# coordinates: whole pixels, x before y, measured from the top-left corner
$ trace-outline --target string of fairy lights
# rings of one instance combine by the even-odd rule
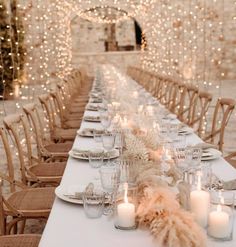
[[[28,88],[28,83],[33,85],[28,101],[33,99],[37,84],[42,85],[42,90],[48,90],[52,82],[58,78],[63,79],[73,68],[71,63],[72,55],[72,36],[70,24],[73,15],[78,15],[93,22],[114,23],[130,17],[135,17],[141,25],[143,30],[142,55],[142,64],[144,68],[162,75],[193,83],[208,90],[215,88],[220,90],[222,80],[227,76],[224,69],[225,49],[226,42],[225,31],[230,23],[235,25],[236,19],[236,0],[231,0],[231,15],[225,14],[225,0],[188,0],[184,1],[162,0],[102,0],[96,1],[96,7],[92,0],[57,0],[48,2],[44,0],[18,0],[17,11],[23,13],[25,26],[25,43],[27,48],[26,55],[24,83],[17,93],[20,97],[25,97],[21,91]],[[14,67],[12,73],[17,73]],[[2,62],[0,55],[0,67]]]

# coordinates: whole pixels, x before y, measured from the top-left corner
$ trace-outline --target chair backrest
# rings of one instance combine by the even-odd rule
[[[177,115],[179,118],[179,116],[183,110],[184,103],[184,99],[186,92],[186,85],[183,83],[178,82],[174,83],[174,90],[172,96],[171,102],[172,102],[170,107],[169,110],[173,113]]]
[[[53,107],[51,95],[49,94],[43,94],[45,95],[41,95],[37,98],[39,98],[39,102],[40,102],[43,109],[46,114],[45,114],[48,121],[49,127],[51,138],[52,140],[53,138],[55,128],[59,127],[58,125],[57,127],[56,115],[57,115],[56,111]]]
[[[204,91],[200,91],[197,96],[195,104],[194,103],[193,108],[191,114],[190,120],[188,124],[189,125],[192,127],[195,127],[196,125],[196,130],[197,134],[201,137],[203,133],[204,121],[206,120],[206,114],[208,110],[213,97],[212,98],[212,94],[209,93]]]
[[[43,128],[42,118],[44,118],[40,115],[39,110],[36,103],[31,103],[24,106],[23,105],[23,109],[28,119],[30,126],[32,126],[32,128],[34,132],[37,146],[39,160],[40,158],[41,160],[43,151],[45,151],[44,147],[44,143],[48,141],[45,134],[45,128],[46,123],[45,123]]]
[[[6,155],[7,163],[6,161],[7,172],[6,174],[1,172],[0,171],[0,176],[3,181],[7,181],[10,185],[10,190],[11,192],[15,192],[19,187],[21,188],[25,188],[25,185],[21,182],[17,180],[15,173],[14,165],[13,164],[12,149],[9,142],[8,137],[4,128],[0,128],[0,136],[4,149]]]
[[[196,102],[198,95],[199,90],[198,89],[197,87],[191,84],[186,84],[186,92],[183,99],[183,105],[182,112],[179,113],[179,120],[187,124],[189,124],[191,120],[192,112]]]
[[[22,176],[22,180],[24,184],[27,184],[26,173],[27,167],[29,167],[33,165],[33,159],[37,159],[38,158],[33,156],[32,147],[30,128],[30,127],[25,115],[21,114],[13,114],[15,115],[10,115],[4,118],[3,122],[5,127],[9,134],[17,150],[18,156],[20,163]],[[27,159],[27,161],[24,160]]]
[[[155,75],[154,74],[153,85],[154,83],[152,94],[154,97],[158,98],[159,93],[161,84],[161,81],[159,77]]]
[[[61,123],[65,121],[65,107],[61,98],[58,92],[59,91],[54,91],[50,93],[50,94],[52,98],[54,103],[54,107],[56,111],[61,122]]]
[[[159,92],[157,96],[157,99],[163,104],[167,103],[166,102],[167,92],[169,92],[169,85],[170,85],[168,80],[161,78],[160,81]]]
[[[231,115],[235,107],[236,102],[232,99],[226,98],[219,98],[216,104],[213,116],[212,125],[210,135],[206,136],[205,140],[208,141],[209,139],[211,143],[214,143],[217,136],[218,136],[218,139],[217,144],[220,151],[223,151],[224,137],[225,129],[227,125]]]

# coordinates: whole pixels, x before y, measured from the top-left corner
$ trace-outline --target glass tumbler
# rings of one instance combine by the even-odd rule
[[[91,152],[89,155],[89,163],[92,168],[100,168],[103,164],[104,154],[103,150],[102,152]]]
[[[120,180],[120,172],[119,168],[115,165],[110,165],[106,166],[102,166],[99,171],[100,175],[101,182],[102,186],[103,189],[108,192],[111,193],[114,191]]]
[[[201,148],[193,147],[187,147],[185,151],[186,159],[186,161],[190,167],[195,167],[199,165],[200,165],[201,160],[202,156],[202,150]]]
[[[102,216],[104,208],[105,200],[105,193],[101,190],[96,189],[92,191],[94,192],[83,192],[83,204],[85,213],[88,218],[98,218]]]
[[[109,132],[105,132],[102,136],[102,141],[104,149],[108,152],[112,150],[114,148],[115,142],[115,135],[113,133]]]
[[[100,143],[98,142],[102,142],[102,136],[101,138],[102,132],[101,130],[101,134],[99,131],[95,130],[93,132],[93,137],[95,141],[95,142]]]

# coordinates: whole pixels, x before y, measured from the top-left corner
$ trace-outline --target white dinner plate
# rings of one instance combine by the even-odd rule
[[[212,148],[208,148],[210,149],[204,149],[203,151],[201,160],[204,161],[206,161],[220,158],[222,155],[222,154],[219,150]]]
[[[82,198],[74,199],[73,198],[75,197],[75,193],[80,193],[84,191],[86,187],[86,185],[71,185],[73,186],[64,187],[60,185],[61,186],[56,187],[55,192],[56,196],[61,199],[68,202],[78,204],[83,204],[83,202]]]
[[[83,205],[83,203],[82,194],[87,186],[88,185],[82,184],[78,185],[71,185],[67,187],[65,186],[59,185],[61,186],[56,187],[55,192],[56,196],[62,200],[67,202],[76,204]],[[95,182],[94,184],[96,188],[102,189],[100,184]],[[109,199],[106,195],[105,200],[105,204],[108,203],[109,203]]]
[[[69,153],[70,156],[76,159],[87,160],[89,159],[89,157],[85,155],[83,155],[79,153],[75,152],[72,150],[70,150]],[[105,160],[110,159],[114,159],[118,157],[119,157],[119,150],[115,149],[112,150],[108,152],[112,154],[109,157],[105,156],[104,158]]]

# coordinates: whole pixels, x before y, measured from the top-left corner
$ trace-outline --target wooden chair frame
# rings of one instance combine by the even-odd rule
[[[2,194],[1,190],[0,197],[0,205],[1,213],[0,211],[2,221],[0,226],[2,234],[9,234],[13,228],[15,233],[17,232],[17,222],[23,222],[23,223],[19,233],[23,233],[25,220],[30,218],[31,219],[39,219],[37,218],[46,219],[51,211],[52,204],[54,200],[54,188],[30,188],[20,181],[15,178],[15,173],[11,151],[7,136],[4,129],[0,127],[0,135],[4,148],[6,154],[7,162],[7,174],[0,172],[0,178],[10,184],[10,190],[11,194],[6,198]],[[39,198],[39,197],[49,201],[44,203],[45,208],[38,208],[32,209],[32,205],[34,202],[34,197],[36,200],[44,200]],[[30,210],[27,210],[27,206],[23,209],[16,208],[17,203],[11,204],[14,202],[14,198],[18,198],[17,201],[21,206],[24,200],[24,205],[30,205]],[[10,215],[12,218],[9,222],[9,217]],[[23,192],[23,196],[19,196],[22,194]],[[50,206],[48,209],[48,204]],[[27,200],[30,198],[28,202]],[[43,201],[40,202],[43,203]]]
[[[231,115],[235,107],[235,102],[233,99],[225,98],[219,98],[215,107],[213,117],[211,130],[209,135],[206,135],[205,139],[204,137],[204,141],[209,141],[214,144],[216,136],[219,136],[217,144],[220,151],[223,151],[224,137],[225,129],[227,125]],[[221,122],[219,127],[217,127],[218,116],[222,113]]]

